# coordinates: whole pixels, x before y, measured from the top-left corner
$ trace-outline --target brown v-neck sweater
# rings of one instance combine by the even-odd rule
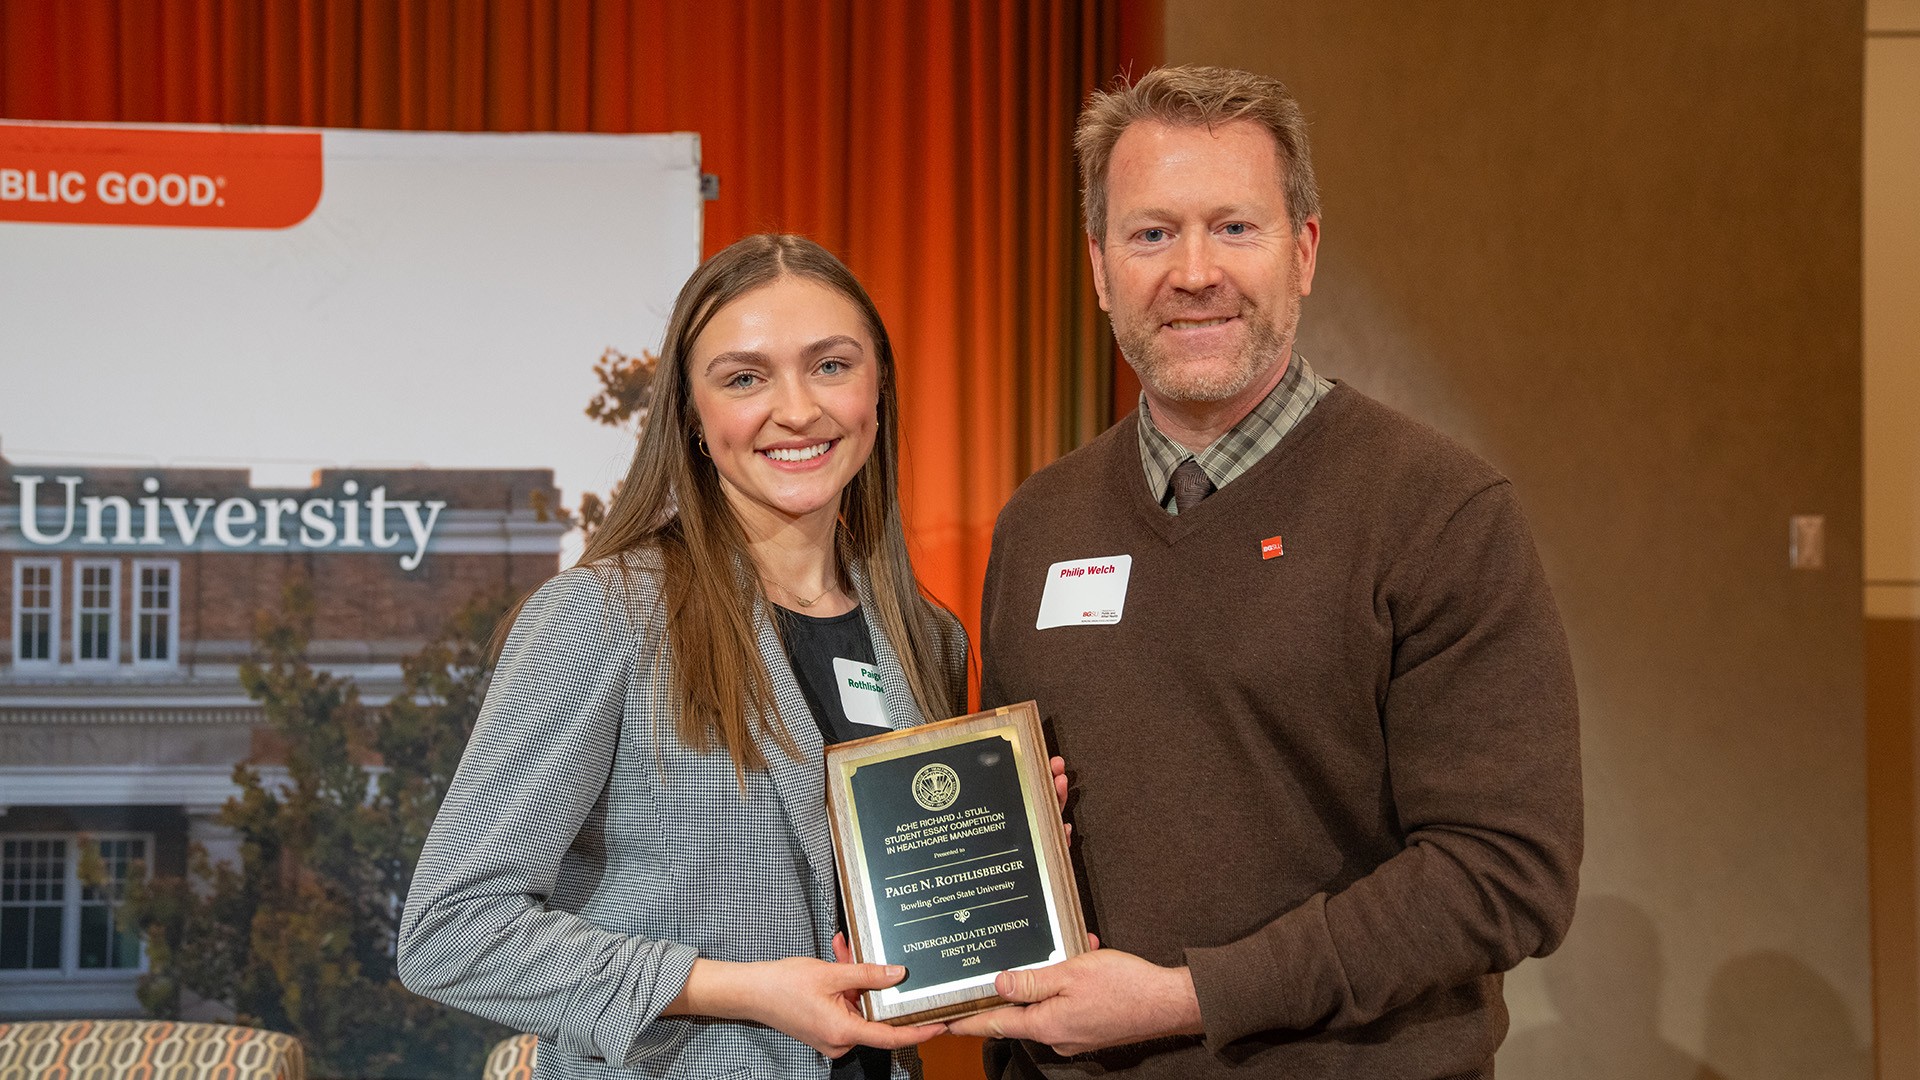
[[[1506,479],[1454,442],[1340,385],[1270,453],[1189,513],[1170,517],[1146,493],[1132,417],[1025,482],[998,519],[983,601],[983,706],[1036,698],[1054,748],[1067,762],[1082,897],[1102,944],[1192,970],[1207,1034],[1062,1062],[1040,1046],[1019,1049],[1050,1077],[1118,1070],[1141,1077],[1259,1076],[1385,1080],[1487,1075],[1508,1023],[1498,973],[1557,946],[1572,916],[1582,838],[1577,711],[1566,641],[1525,523]],[[1133,558],[1119,623],[1035,628],[1049,566],[1057,562],[1124,554]]]

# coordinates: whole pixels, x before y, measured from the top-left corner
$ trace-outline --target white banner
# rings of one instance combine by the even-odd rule
[[[257,486],[298,487],[316,467],[553,468],[566,497],[607,489],[625,468],[631,440],[586,418],[582,410],[597,388],[591,366],[609,346],[630,354],[657,348],[674,295],[700,258],[702,206],[697,135],[514,135],[0,124],[0,453],[17,463],[254,467]]]

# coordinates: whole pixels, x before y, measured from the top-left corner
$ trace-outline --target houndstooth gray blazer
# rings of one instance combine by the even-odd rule
[[[748,775],[744,797],[728,754],[695,754],[680,742],[667,686],[657,557],[633,556],[624,571],[610,563],[564,571],[530,597],[509,637],[468,746],[422,852],[402,918],[399,973],[409,990],[540,1036],[536,1075],[545,1079],[826,1077],[827,1059],[783,1033],[756,1024],[658,1015],[679,992],[696,957],[745,962],[804,955],[830,960],[837,890],[826,807],[821,737],[765,610],[755,612],[760,651],[772,678],[780,721],[803,752],[798,762],[773,745],[762,747],[770,768]],[[923,723],[892,642],[870,621],[886,707],[896,727]],[[957,701],[964,701],[966,642],[958,623],[945,615],[944,666]],[[895,1080],[919,1074],[917,1056],[908,1050],[894,1055]],[[858,598],[872,610],[866,580],[855,571]]]

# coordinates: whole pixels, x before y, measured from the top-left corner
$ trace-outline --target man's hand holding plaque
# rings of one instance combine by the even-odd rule
[[[897,985],[862,995],[867,1017],[894,1024],[913,1024],[964,1016],[1006,1003],[993,986],[997,973],[1054,964],[1086,951],[1087,941],[1057,801],[1065,780],[1046,756],[1036,707],[1028,702],[827,748],[828,802],[853,961],[906,967],[909,975]]]

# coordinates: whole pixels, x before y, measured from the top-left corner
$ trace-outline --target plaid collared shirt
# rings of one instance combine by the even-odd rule
[[[1168,513],[1177,513],[1171,486],[1172,473],[1184,460],[1196,460],[1218,490],[1242,474],[1273,448],[1332,388],[1332,383],[1314,373],[1304,357],[1295,352],[1279,384],[1246,416],[1197,455],[1165,435],[1154,425],[1144,392],[1139,400],[1137,429],[1139,448],[1149,491]]]

